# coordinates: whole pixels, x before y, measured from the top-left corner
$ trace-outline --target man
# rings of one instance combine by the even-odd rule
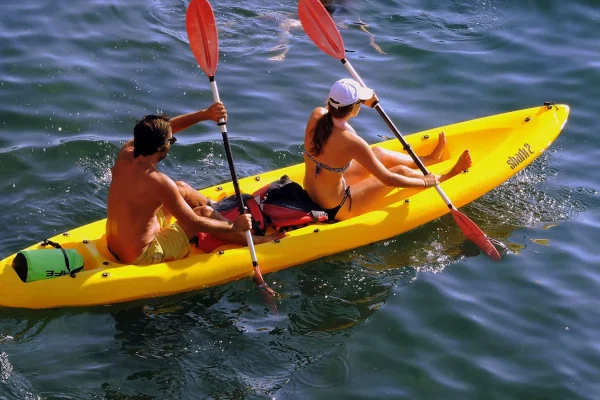
[[[175,182],[156,168],[158,163],[165,158],[176,141],[175,134],[201,121],[226,119],[227,113],[222,103],[215,103],[207,109],[169,119],[166,115],[148,115],[136,123],[134,130],[134,139],[127,142],[119,152],[112,170],[112,180],[108,195],[108,212],[106,228],[108,250],[121,262],[139,265],[146,265],[185,258],[191,251],[190,241],[199,232],[205,232],[227,242],[242,245],[246,244],[245,232],[251,228],[251,218],[249,214],[241,215],[232,223],[208,206],[208,199],[184,182]],[[258,244],[281,238],[282,234],[254,237],[254,243]],[[178,222],[168,224],[172,215]]]

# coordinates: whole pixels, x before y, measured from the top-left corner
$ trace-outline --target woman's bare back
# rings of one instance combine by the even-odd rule
[[[338,205],[341,199],[344,195],[345,186],[343,180],[343,174],[322,168],[318,171],[318,175],[315,175],[317,164],[314,160],[331,167],[342,168],[350,163],[353,160],[346,150],[348,146],[348,140],[352,139],[353,135],[347,131],[338,127],[334,127],[332,132],[319,155],[311,155],[312,159],[305,154],[305,167],[304,188],[308,193],[312,200],[324,208],[332,208]],[[325,108],[319,107],[314,110],[308,123],[305,133],[304,147],[306,151],[311,152],[311,144],[313,139],[314,129],[317,122],[326,112]]]

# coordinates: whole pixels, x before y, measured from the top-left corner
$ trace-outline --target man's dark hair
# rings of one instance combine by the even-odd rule
[[[152,155],[165,146],[168,139],[170,126],[169,118],[167,114],[153,115],[145,115],[141,120],[137,121],[134,130],[134,158],[140,155],[145,156]]]

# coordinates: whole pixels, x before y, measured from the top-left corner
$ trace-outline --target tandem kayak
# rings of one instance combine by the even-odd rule
[[[72,277],[67,275],[23,283],[13,266],[16,253],[0,261],[0,306],[34,309],[111,304],[137,299],[164,296],[219,285],[253,275],[253,271],[248,248],[225,245],[210,253],[204,253],[195,247],[186,259],[147,266],[124,265],[120,263],[107,251],[104,219],[49,238],[66,250],[73,249],[83,258],[83,269]],[[441,162],[429,167],[431,172],[439,174],[450,169],[464,149],[470,149],[473,165],[469,170],[444,182],[440,185],[457,208],[478,198],[498,186],[530,164],[546,150],[561,132],[569,116],[569,106],[546,104],[542,106],[467,121],[412,134],[405,137],[417,154],[428,154],[437,145],[438,132],[445,131],[447,140]],[[343,222],[314,224],[288,232],[289,236],[276,243],[272,242],[255,246],[262,274],[270,273],[319,258],[390,238],[418,227],[446,214],[449,210],[434,188],[399,188],[393,190],[367,213]],[[243,193],[251,193],[284,175],[299,183],[303,182],[304,165],[299,164],[242,179],[238,182]],[[231,182],[199,190],[206,196],[217,201],[235,194]],[[401,151],[401,144],[395,139],[376,144],[389,149]],[[24,250],[48,249],[49,245],[42,248],[39,242]]]

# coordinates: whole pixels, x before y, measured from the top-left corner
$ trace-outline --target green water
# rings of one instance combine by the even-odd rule
[[[404,133],[543,104],[547,100],[571,105],[570,121],[553,146],[529,168],[463,210],[490,236],[502,239],[512,251],[499,265],[482,256],[466,257],[460,231],[449,216],[396,238],[267,276],[270,284],[285,294],[276,317],[266,309],[262,297],[248,280],[183,295],[94,308],[36,311],[0,309],[0,399],[333,399],[594,399],[600,397],[600,345],[598,341],[600,254],[596,241],[600,219],[596,163],[600,155],[597,123],[600,64],[597,39],[600,12],[595,1],[496,0],[437,2],[425,0],[335,0],[333,16],[343,36],[351,63],[378,94],[388,114]],[[161,0],[139,1],[38,2],[26,0],[4,4],[0,19],[0,259],[49,236],[105,217],[111,164],[121,144],[130,138],[134,121],[147,113],[164,112],[174,115],[204,108],[212,102],[210,87],[190,51],[184,24],[187,1]],[[243,1],[213,2],[220,33],[219,91],[229,111],[228,129],[240,177],[300,162],[304,127],[311,110],[323,102],[333,81],[348,75],[339,62],[321,53],[294,23],[296,2]],[[199,188],[230,180],[220,134],[214,124],[201,124],[182,134],[162,170]],[[390,133],[376,113],[365,110],[352,126],[371,143]],[[285,45],[289,50],[282,61],[271,60],[282,53]]]

